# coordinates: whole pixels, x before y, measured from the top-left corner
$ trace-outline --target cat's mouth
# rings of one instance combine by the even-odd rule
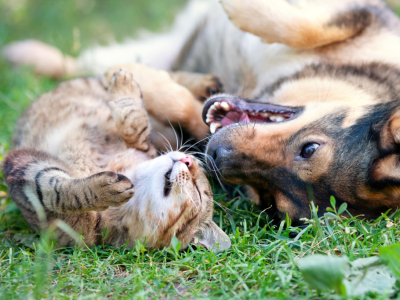
[[[171,176],[173,167],[171,167],[171,168],[164,176],[165,180],[164,187],[164,197],[168,197],[171,191],[172,187]]]
[[[164,175],[164,185],[163,189],[164,197],[167,198],[170,194],[174,185],[177,185],[181,187],[181,190],[189,182],[193,182],[194,188],[198,194],[200,200],[201,198],[201,194],[199,188],[197,187],[196,180],[195,170],[197,169],[197,166],[193,165],[185,167],[177,166],[175,165],[179,162],[174,162],[168,171]],[[178,169],[178,174],[174,169],[176,166]]]

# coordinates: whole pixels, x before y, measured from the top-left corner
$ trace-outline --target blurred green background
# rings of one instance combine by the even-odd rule
[[[33,38],[55,45],[69,54],[77,54],[83,48],[95,43],[105,44],[114,41],[121,41],[125,38],[134,35],[136,29],[141,28],[152,30],[158,30],[169,25],[176,13],[186,1],[182,0],[136,0],[132,1],[116,0],[64,0],[60,1],[48,0],[0,0],[0,45],[15,40]]]

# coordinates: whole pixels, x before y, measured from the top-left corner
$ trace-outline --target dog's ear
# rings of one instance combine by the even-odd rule
[[[370,179],[374,186],[380,186],[384,187],[390,185],[396,185],[400,186],[400,156],[396,154],[392,154],[380,159],[373,164],[372,170]]]
[[[392,115],[384,126],[380,134],[380,148],[386,151],[394,150],[400,146],[400,111],[397,111]]]
[[[396,111],[389,119],[383,127],[380,133],[380,149],[388,154],[373,163],[370,180],[373,185],[387,186],[388,185],[400,185],[400,157],[399,153],[400,145],[400,111]]]

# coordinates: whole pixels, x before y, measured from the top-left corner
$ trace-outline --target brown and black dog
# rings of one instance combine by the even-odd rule
[[[296,7],[284,1],[253,1],[227,0],[222,1],[233,22],[241,29],[253,33],[269,43],[282,43],[295,49],[299,55],[311,55],[311,59],[292,74],[279,78],[264,86],[259,94],[251,100],[231,95],[217,95],[208,100],[203,111],[203,120],[216,132],[208,143],[209,165],[219,170],[217,174],[226,182],[250,186],[261,204],[271,208],[269,212],[282,218],[287,213],[297,224],[301,217],[310,217],[310,198],[319,208],[319,213],[323,213],[330,204],[330,196],[334,196],[339,204],[346,202],[350,213],[373,219],[390,208],[394,212],[400,205],[400,115],[400,22],[382,1],[310,1],[303,7]]]
[[[60,53],[32,41],[16,43],[4,49],[4,56],[16,64],[34,64],[37,72],[55,77],[85,73],[101,73],[112,65],[133,62],[139,57],[143,63],[156,68],[214,74],[220,78],[228,94],[213,95],[205,104],[203,118],[214,134],[208,143],[207,152],[211,169],[218,168],[218,173],[225,182],[250,186],[257,201],[267,207],[272,207],[268,212],[282,218],[286,213],[296,222],[310,215],[310,192],[321,214],[330,204],[330,196],[334,196],[338,203],[347,203],[352,214],[373,218],[390,209],[395,210],[400,204],[400,20],[383,0],[223,0],[192,0],[170,33],[139,41],[90,49],[76,59],[68,57],[63,61]],[[194,113],[186,117],[196,119],[202,117]]]

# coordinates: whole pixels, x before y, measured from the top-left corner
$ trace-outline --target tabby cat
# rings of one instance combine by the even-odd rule
[[[173,236],[177,237],[185,248],[192,242],[211,248],[225,249],[230,247],[229,237],[212,221],[213,207],[213,195],[205,173],[197,159],[183,152],[173,151],[157,157],[155,147],[151,144],[149,118],[142,99],[155,116],[174,119],[174,114],[183,114],[181,106],[167,107],[170,98],[189,109],[193,97],[186,88],[179,86],[168,73],[137,65],[133,69],[135,73],[122,69],[114,73],[108,85],[106,78],[82,78],[62,83],[54,90],[42,96],[31,105],[18,122],[14,138],[14,148],[6,157],[2,166],[11,198],[16,202],[25,218],[32,228],[39,229],[61,219],[82,236],[87,245],[107,244],[117,246],[125,244],[132,248],[138,239],[144,239],[148,248],[161,248],[169,245]],[[58,230],[58,243],[62,246],[72,246],[76,241],[64,231]],[[201,130],[202,126],[181,119],[192,132]],[[168,89],[169,95],[156,92]],[[45,216],[43,221],[40,216],[40,212]]]

